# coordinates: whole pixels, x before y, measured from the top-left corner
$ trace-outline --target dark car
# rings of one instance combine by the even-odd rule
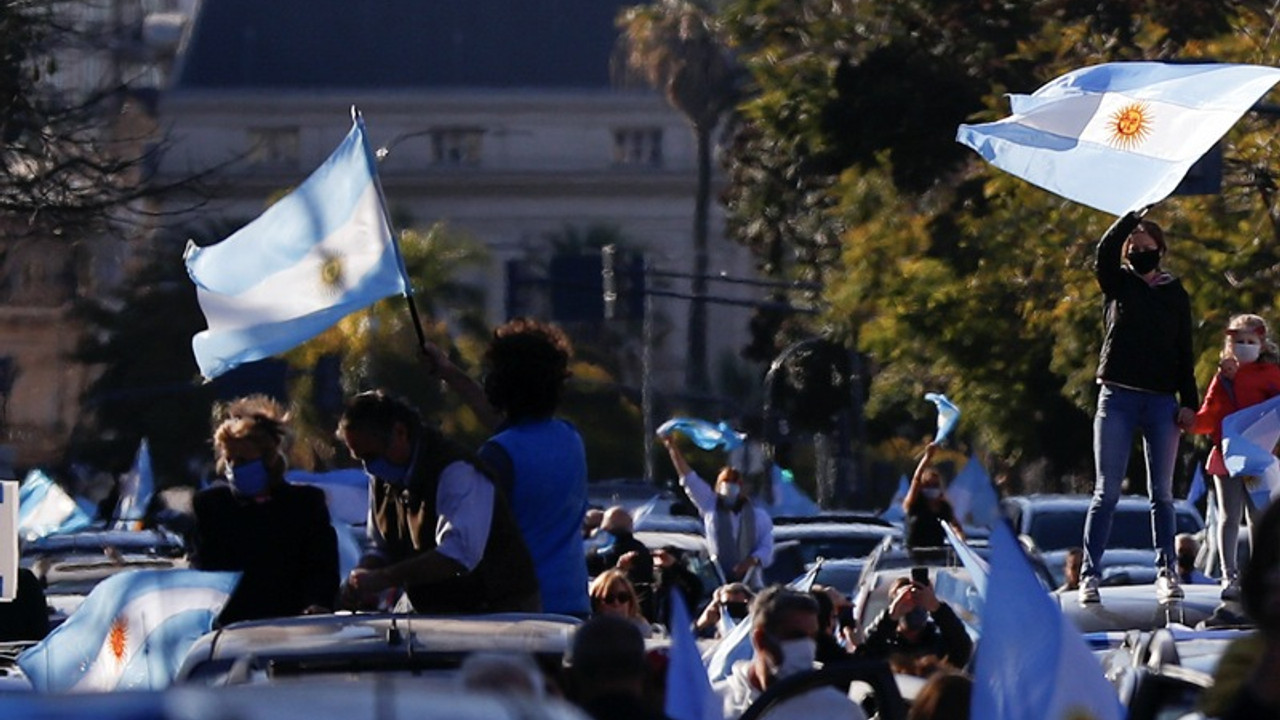
[[[1001,502],[1001,508],[1017,533],[1030,539],[1035,551],[1050,552],[1081,546],[1085,519],[1092,496],[1085,494],[1035,494],[1005,497]],[[1149,499],[1143,496],[1122,496],[1117,503],[1107,549],[1118,548],[1153,549]],[[1176,533],[1198,534],[1204,527],[1204,522],[1194,506],[1182,500],[1175,500],[1175,513]]]

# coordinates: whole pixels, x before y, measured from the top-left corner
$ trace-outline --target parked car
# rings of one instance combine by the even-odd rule
[[[477,651],[529,653],[548,672],[557,672],[579,621],[572,617],[544,614],[502,614],[467,616],[431,616],[388,614],[348,614],[344,613],[237,622],[202,636],[191,646],[175,679],[175,684],[226,685],[270,683],[287,677],[348,677],[375,674],[451,677],[466,656]]]
[[[1082,633],[1126,632],[1132,630],[1149,631],[1173,625],[1192,627],[1206,621],[1210,624],[1241,624],[1247,622],[1238,603],[1220,601],[1220,588],[1215,585],[1183,585],[1184,599],[1173,603],[1158,602],[1152,585],[1130,585],[1126,586],[1105,586],[1100,589],[1101,602],[1095,604],[1081,605],[1073,592],[1054,595],[1065,616],[1071,619]]]
[[[1086,494],[1035,494],[1005,497],[1001,502],[1001,508],[1017,533],[1030,539],[1033,549],[1041,553],[1064,550],[1082,545],[1083,531],[1091,496]],[[1107,549],[1118,548],[1153,549],[1149,499],[1144,496],[1123,496],[1118,500]],[[1194,506],[1182,500],[1175,500],[1175,532],[1195,534],[1204,529],[1204,522]]]
[[[896,540],[902,536],[901,530],[891,525],[854,522],[820,522],[814,523],[775,525],[773,530],[774,556],[772,564],[763,571],[766,584],[787,582],[804,572],[805,568],[819,559],[850,559],[865,558],[888,537]]]
[[[23,542],[21,546],[22,565],[30,567],[37,558],[73,554],[102,554],[112,552],[129,553],[160,557],[178,557],[184,555],[186,550],[181,537],[171,531],[160,529],[138,530],[121,530],[93,529],[71,533],[51,535]]]
[[[1185,717],[1199,707],[1202,694],[1213,685],[1214,673],[1223,654],[1231,643],[1251,633],[1248,629],[1192,630],[1180,627],[1145,631],[1135,630],[1127,632],[1117,646],[1102,653],[1100,658],[1106,676],[1115,686],[1130,720],[1150,720]]]

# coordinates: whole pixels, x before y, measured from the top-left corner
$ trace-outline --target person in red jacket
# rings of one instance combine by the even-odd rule
[[[1223,418],[1232,413],[1280,394],[1280,355],[1274,342],[1268,339],[1268,328],[1264,319],[1254,314],[1242,314],[1231,317],[1226,333],[1218,371],[1212,380],[1203,403],[1196,416],[1190,432],[1211,435],[1214,443],[1205,468],[1213,476],[1218,506],[1218,550],[1223,570],[1222,600],[1238,600],[1240,596],[1237,557],[1238,527],[1243,519],[1247,519],[1252,547],[1253,507],[1248,503],[1247,492],[1242,478],[1231,478],[1225,465],[1221,447]]]

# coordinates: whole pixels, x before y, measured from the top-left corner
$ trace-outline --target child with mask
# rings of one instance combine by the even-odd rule
[[[1280,393],[1280,356],[1274,342],[1268,339],[1268,328],[1264,319],[1254,314],[1241,314],[1231,318],[1227,327],[1218,371],[1212,380],[1203,403],[1196,416],[1191,432],[1212,435],[1213,447],[1206,464],[1206,470],[1213,476],[1218,506],[1218,551],[1223,570],[1222,600],[1238,600],[1240,596],[1237,557],[1237,546],[1239,526],[1242,520],[1247,521],[1252,545],[1253,509],[1248,501],[1244,478],[1231,478],[1225,465],[1221,447],[1223,418],[1232,413],[1264,401]]]
[[[700,514],[713,557],[720,566],[728,582],[743,582],[754,589],[762,586],[760,570],[771,565],[773,552],[772,521],[767,511],[751,502],[742,492],[742,479],[738,469],[726,466],[719,472],[714,489],[690,467],[671,434],[659,438],[667,449],[682,486]]]

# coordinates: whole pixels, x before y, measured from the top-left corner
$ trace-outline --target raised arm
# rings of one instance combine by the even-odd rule
[[[482,386],[451,361],[446,353],[434,343],[426,340],[422,346],[426,363],[431,373],[439,377],[459,395],[467,406],[471,408],[481,423],[491,430],[496,429],[502,421],[502,415],[490,404]]]
[[[1119,288],[1124,272],[1122,265],[1122,252],[1124,243],[1141,220],[1141,215],[1135,212],[1131,212],[1116,220],[1101,238],[1096,249],[1095,262],[1095,272],[1098,283],[1104,293],[1113,293]]]
[[[909,487],[903,501],[903,507],[904,511],[908,511],[919,494],[919,485],[924,473],[928,468],[935,453],[938,447],[937,443],[931,442],[926,447],[923,455],[913,474]]]
[[[692,501],[702,513],[709,513],[714,510],[716,501],[714,489],[693,470],[686,460],[672,436],[668,435],[660,438],[667,449],[672,462],[679,476],[680,483]]]

